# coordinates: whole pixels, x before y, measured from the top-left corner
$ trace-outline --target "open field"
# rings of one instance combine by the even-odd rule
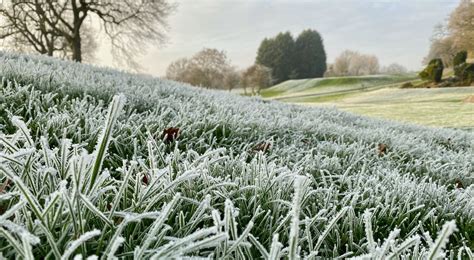
[[[367,81],[366,77],[359,78],[360,82],[356,84],[349,84],[343,87],[337,82],[352,81],[352,78],[329,78],[328,83],[324,85],[312,84],[312,88],[306,88],[304,84],[295,85],[293,81],[284,82],[267,90],[262,96],[268,99],[276,99],[284,102],[300,104],[310,106],[333,106],[346,111],[373,117],[420,124],[429,126],[474,129],[474,103],[465,101],[474,95],[474,88],[466,87],[441,88],[437,89],[418,88],[404,89],[399,88],[403,81],[410,80],[411,75],[385,79],[393,82],[401,80],[397,83],[387,83],[379,80]],[[324,81],[323,79],[313,79],[314,83]],[[360,83],[370,87],[360,88]],[[279,93],[278,89],[286,89]],[[294,85],[295,89],[291,89]]]
[[[291,80],[286,81],[267,89],[261,90],[261,97],[268,98],[285,99],[311,95],[315,96],[319,95],[338,94],[356,91],[366,91],[375,88],[385,87],[393,84],[415,79],[415,75],[411,74],[405,75],[385,75],[363,76],[343,77]]]
[[[469,129],[474,128],[474,104],[472,101],[468,102],[469,97],[474,96],[474,88],[470,87],[458,87],[454,88],[430,89],[406,89],[388,88],[362,93],[353,93],[346,95],[327,97],[294,99],[293,102],[300,103],[307,105],[324,105],[335,106],[343,110],[363,115],[406,122],[438,127],[467,128]]]
[[[228,259],[326,259],[358,257],[385,259],[437,259],[445,256],[468,258],[474,246],[474,133],[452,129],[439,129],[362,117],[333,108],[300,106],[196,88],[175,82],[43,57],[0,53],[0,252],[5,259],[69,259],[75,256],[100,256],[106,259],[167,259],[192,257]],[[351,102],[377,102],[369,97]]]

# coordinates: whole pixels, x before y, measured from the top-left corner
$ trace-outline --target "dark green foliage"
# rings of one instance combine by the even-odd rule
[[[455,66],[465,63],[467,58],[467,51],[461,51],[457,53],[453,59],[453,67],[457,67]]]
[[[326,54],[324,49],[322,37],[317,31],[308,29],[302,32],[295,41],[289,32],[283,33],[279,33],[276,37],[264,39],[259,47],[256,60],[256,64],[264,65],[272,70],[272,76],[276,84],[289,79],[296,79],[322,77],[326,69]]]
[[[432,59],[424,70],[419,73],[419,75],[421,79],[426,80],[433,81],[437,83],[441,82],[444,67],[443,63],[441,59]]]
[[[472,63],[464,63],[457,66],[455,71],[457,76],[459,77],[460,83],[462,85],[468,86],[474,83],[474,64]]]
[[[308,29],[302,32],[298,37],[295,42],[296,50],[296,69],[298,78],[309,78],[322,77],[326,70],[326,54],[325,52],[322,38],[318,32],[314,30]]]
[[[462,77],[461,73],[462,74],[467,57],[467,52],[465,51],[461,51],[457,53],[453,59],[453,64],[454,74],[458,77]]]
[[[257,64],[260,64],[272,69],[272,76],[277,84],[289,79],[294,69],[295,45],[294,39],[290,33],[286,32],[287,33],[279,33],[275,38],[265,39],[262,42],[258,50],[256,61]]]

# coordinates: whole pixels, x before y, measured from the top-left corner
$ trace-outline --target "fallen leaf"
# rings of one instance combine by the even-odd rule
[[[260,151],[265,153],[266,152],[271,148],[271,143],[267,142],[262,142],[258,144],[252,149],[255,151]]]
[[[172,127],[164,129],[162,135],[162,139],[167,143],[169,143],[176,140],[179,137],[180,129],[175,127]]]
[[[387,151],[388,146],[386,144],[380,143],[378,145],[378,155],[381,156],[385,155]]]
[[[148,185],[149,183],[149,179],[148,174],[144,174],[142,178],[142,180],[143,184]]]
[[[464,186],[460,180],[456,180],[455,183],[455,187],[458,189],[464,189]]]

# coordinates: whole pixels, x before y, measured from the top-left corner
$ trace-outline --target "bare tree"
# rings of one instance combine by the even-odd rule
[[[258,94],[261,89],[271,86],[272,82],[272,74],[269,68],[259,64],[255,64],[246,69],[242,74],[242,84],[246,93],[246,87],[251,87],[252,94]]]
[[[352,76],[367,75],[371,75],[379,73],[380,65],[377,57],[373,55],[362,54],[356,51],[346,50],[341,53],[335,60],[334,64],[330,65],[330,72],[327,73],[327,75],[336,76]]]
[[[467,51],[472,54],[474,54],[474,3],[469,0],[461,0],[459,6],[451,13],[447,24],[440,24],[435,27],[428,55],[424,58],[423,63],[428,64],[433,59],[440,58],[446,67],[451,67],[453,64],[453,59],[456,54],[461,51]]]
[[[387,66],[388,67],[383,67],[381,70],[382,73],[392,75],[399,74],[403,74],[408,72],[407,68],[401,65],[396,63],[393,63]]]
[[[427,64],[433,59],[440,58],[443,62],[444,66],[451,67],[453,63],[453,59],[457,52],[461,51],[461,49],[457,47],[454,43],[454,39],[451,35],[443,38],[435,39],[432,41],[428,55],[424,59],[422,63]]]
[[[337,57],[332,65],[332,70],[333,76],[346,76],[350,74],[349,70],[351,63],[352,59],[357,55],[359,55],[357,52],[349,50],[345,50]]]
[[[168,66],[166,76],[170,79],[191,84],[192,85],[216,89],[233,89],[237,84],[237,73],[235,68],[231,64],[224,51],[220,51],[216,49],[205,48],[189,59],[180,59],[172,63]]]
[[[224,79],[226,72],[230,71],[231,69],[230,61],[227,57],[224,51],[220,51],[216,49],[206,48],[194,55],[191,61],[192,64],[191,69],[191,73],[196,80],[193,80],[195,84],[210,88],[216,89],[221,88],[225,88]]]
[[[365,55],[366,65],[366,70],[364,71],[365,75],[371,75],[378,74],[380,71],[380,66],[378,58],[374,55]]]
[[[230,92],[233,89],[240,87],[241,83],[241,74],[237,71],[235,67],[232,67],[230,70],[225,73],[224,78],[224,84]]]
[[[474,51],[474,2],[470,0],[461,0],[459,6],[451,13],[448,24],[448,29],[450,34],[453,38],[453,44],[459,49],[470,51]]]
[[[43,6],[33,1],[12,1],[10,2],[5,2],[1,5],[0,12],[0,37],[5,45],[9,46],[19,51],[33,51],[51,56],[57,51],[61,52],[65,49],[64,42],[64,38],[53,30],[51,28],[42,17],[41,13],[44,12]],[[56,26],[59,20],[57,19],[49,21]]]
[[[380,66],[379,65],[378,58],[373,55],[368,55],[356,53],[356,55],[352,56],[350,61],[349,70],[349,75],[355,76],[364,75],[373,75],[378,73],[379,71]]]
[[[184,82],[188,82],[190,81],[186,79],[188,73],[189,73],[188,69],[190,68],[190,60],[186,58],[181,58],[171,63],[168,67],[166,71],[166,78],[177,81]]]
[[[30,45],[34,51],[44,54],[53,55],[57,51],[68,54],[72,60],[80,62],[83,60],[83,48],[85,32],[83,28],[91,27],[94,21],[98,21],[111,42],[114,55],[118,61],[124,61],[131,66],[137,66],[135,58],[137,54],[143,54],[148,44],[163,43],[165,39],[166,19],[175,7],[166,0],[146,0],[142,1],[130,0],[122,0],[118,1],[108,0],[12,0],[3,3],[0,12],[3,21],[0,32],[0,38],[13,40],[18,45]]]

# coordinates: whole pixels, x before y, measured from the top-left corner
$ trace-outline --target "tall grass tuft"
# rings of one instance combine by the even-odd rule
[[[126,99],[124,95],[116,95],[113,99],[110,105],[106,118],[106,123],[104,127],[101,131],[100,137],[99,137],[96,148],[94,152],[94,157],[95,157],[90,179],[89,187],[89,191],[91,191],[95,183],[98,174],[101,169],[109,144],[112,138],[112,134],[115,124],[120,113],[125,103]]]

